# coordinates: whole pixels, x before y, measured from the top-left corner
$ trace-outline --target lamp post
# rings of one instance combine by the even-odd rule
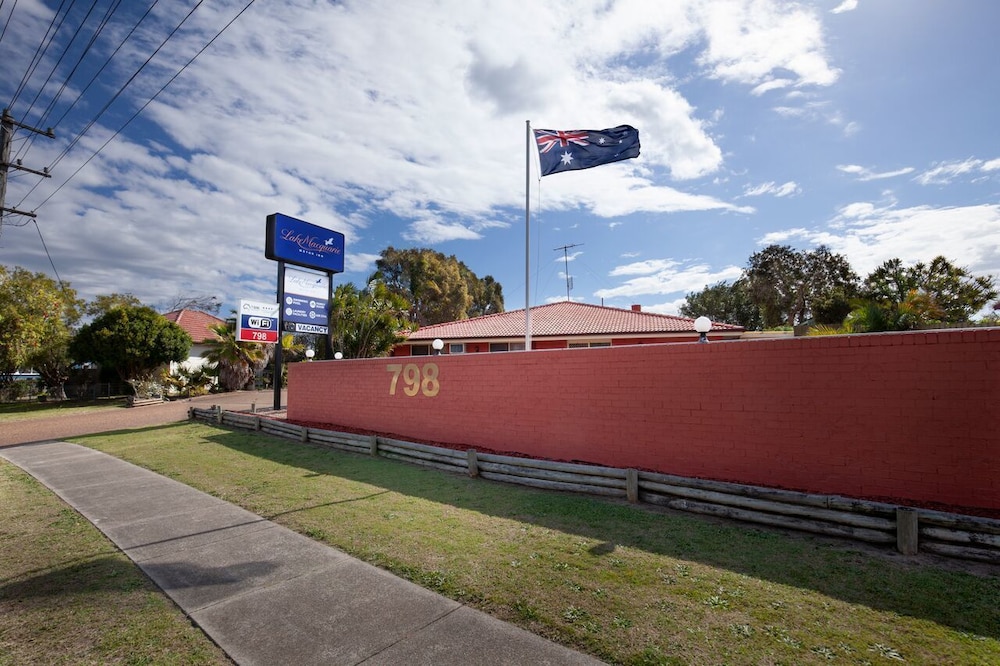
[[[700,316],[694,322],[694,328],[699,334],[699,343],[708,343],[707,334],[711,329],[712,322],[708,317]]]
[[[432,346],[434,351],[432,355],[441,355],[444,343],[440,338],[433,339]]]

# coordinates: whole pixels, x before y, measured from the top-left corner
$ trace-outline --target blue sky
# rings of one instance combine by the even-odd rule
[[[111,0],[71,10],[22,93],[14,95],[59,3],[22,0],[0,7],[0,26],[9,23],[0,44],[0,98],[16,118],[34,126],[50,127],[79,95],[79,101],[55,127],[56,140],[15,135],[13,154],[31,167],[53,166],[51,180],[11,172],[6,205],[33,211],[58,273],[85,297],[125,290],[156,306],[186,295],[215,295],[231,309],[239,299],[274,300],[276,264],[264,258],[264,218],[276,211],[345,233],[347,270],[334,281],[363,283],[384,247],[429,247],[458,257],[480,276],[491,274],[503,284],[507,310],[525,305],[525,121],[544,129],[604,129],[627,123],[639,129],[643,153],[636,160],[539,178],[535,166],[529,175],[531,216],[530,299],[533,306],[566,298],[565,245],[575,301],[675,313],[687,293],[738,276],[751,254],[774,242],[808,250],[821,243],[844,255],[862,276],[889,257],[912,263],[943,255],[974,273],[1000,277],[1000,135],[996,121],[1000,61],[992,33],[1000,22],[1000,4],[991,0],[825,1],[733,0],[550,2],[272,0],[254,3],[124,129],[123,124],[248,3],[244,0],[210,2],[198,7],[102,116],[98,112],[197,3],[193,0],[160,2],[89,88],[80,93],[153,0],[122,3],[83,59],[78,57]],[[53,273],[33,222],[7,215],[0,233],[0,263]],[[56,158],[94,117],[99,119],[62,160]],[[66,79],[68,85],[46,118],[43,112]],[[80,24],[83,28],[60,64],[57,60]]]

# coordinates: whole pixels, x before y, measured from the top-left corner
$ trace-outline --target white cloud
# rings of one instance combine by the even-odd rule
[[[149,303],[174,296],[180,286],[195,292],[217,291],[224,302],[273,294],[273,264],[263,257],[263,217],[278,211],[344,232],[350,249],[345,279],[365,278],[375,256],[370,250],[403,240],[415,243],[493,240],[523,204],[524,122],[566,129],[628,123],[641,129],[642,154],[638,159],[543,182],[546,210],[575,210],[612,220],[637,213],[655,216],[696,210],[748,214],[755,212],[709,191],[675,186],[720,173],[725,160],[712,124],[722,119],[722,108],[697,109],[686,95],[683,77],[704,75],[745,87],[740,94],[832,85],[840,74],[828,61],[818,11],[775,0],[647,3],[645,1],[573,2],[534,5],[529,13],[516,3],[400,2],[390,0],[258,3],[235,23],[140,116],[141,118],[40,209],[40,225],[61,272],[85,298],[109,291],[108,284],[132,291]],[[241,2],[206,3],[139,82],[130,102],[135,108],[242,6]],[[53,10],[40,3],[20,3],[4,44],[4,65],[23,72]],[[117,120],[99,124],[26,203],[30,208],[60,185],[115,129]],[[4,227],[5,246],[17,248],[11,261],[48,271],[46,256],[30,242],[6,242],[24,232]],[[32,146],[32,163],[48,164],[66,144],[67,135]],[[150,44],[130,43],[128,56],[138,62],[151,51]],[[8,190],[12,202],[25,194],[27,180],[12,179]],[[173,5],[150,19],[169,22],[184,13]],[[700,70],[679,67],[673,60],[696,61]]]
[[[702,289],[706,286],[724,280],[737,279],[743,270],[735,266],[729,266],[719,270],[714,270],[706,264],[695,264],[685,265],[675,261],[666,259],[659,259],[618,267],[611,271],[611,276],[630,275],[640,275],[615,288],[598,290],[594,293],[595,297],[606,299],[651,295],[684,294]]]
[[[981,170],[987,172],[998,170],[1000,170],[1000,158],[998,158],[983,162],[981,166]]]
[[[651,312],[660,314],[675,315],[675,316],[679,315],[679,308],[687,302],[686,296],[675,300],[662,303],[645,306],[643,307],[643,311]]]
[[[919,206],[898,209],[894,204],[879,206],[869,202],[856,202],[843,207],[826,227],[814,230],[800,228],[767,234],[761,241],[763,245],[793,239],[816,245],[825,244],[833,251],[845,255],[857,273],[865,275],[887,259],[899,257],[904,263],[926,262],[940,255],[969,268],[973,273],[1000,276],[1000,204],[945,207]]]
[[[672,260],[662,259],[656,259],[637,262],[614,268],[609,274],[613,277],[627,275],[646,275],[666,271],[674,268],[678,266],[678,262]]]
[[[805,85],[826,86],[833,84],[839,76],[839,71],[827,63],[821,22],[813,11],[768,0],[745,2],[732,0],[704,4],[697,10],[703,17],[709,44],[699,60],[710,69],[712,75],[723,80],[758,86],[769,81],[773,88],[778,80],[776,72],[783,72],[789,85],[801,86]]]
[[[858,165],[837,165],[837,169],[845,173],[856,176],[858,181],[871,181],[891,178],[909,174],[916,170],[912,167],[908,167],[886,172],[875,172],[865,167]]]
[[[578,251],[576,252],[569,252],[554,259],[553,260],[554,263],[564,263],[568,261],[571,262],[573,261],[584,253],[583,251]]]
[[[918,175],[914,180],[922,185],[938,185],[949,184],[958,177],[982,168],[983,164],[982,160],[970,158],[963,161],[940,162],[930,169]]]
[[[481,235],[464,225],[454,222],[447,222],[433,218],[426,218],[410,223],[408,230],[402,235],[408,240],[420,243],[436,243],[454,240],[473,240],[481,238]]]
[[[834,14],[838,14],[855,10],[858,5],[858,0],[843,0],[843,2],[835,8],[829,11]]]
[[[753,187],[747,186],[744,191],[744,196],[748,197],[761,196],[766,194],[770,194],[779,198],[800,193],[802,189],[793,181],[789,181],[781,185],[777,185],[772,180]]]

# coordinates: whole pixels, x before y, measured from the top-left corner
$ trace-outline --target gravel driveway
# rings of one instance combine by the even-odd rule
[[[220,405],[225,409],[235,411],[249,411],[254,404],[258,411],[269,410],[273,407],[273,391],[248,391],[217,394],[132,408],[112,408],[74,414],[55,415],[48,417],[37,417],[0,424],[0,447],[29,442],[66,438],[80,435],[117,430],[152,426],[187,420],[189,407],[207,408],[213,405]],[[282,404],[286,403],[284,394]]]

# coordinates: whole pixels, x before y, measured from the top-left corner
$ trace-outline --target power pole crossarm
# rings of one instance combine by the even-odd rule
[[[14,163],[10,162],[11,145],[15,126],[51,138],[55,137],[53,129],[41,130],[19,122],[15,120],[5,108],[0,119],[0,220],[5,213],[27,216],[32,218],[36,217],[34,213],[6,207],[6,193],[9,168],[12,168],[44,177],[51,177],[47,167],[40,171],[23,166],[19,159]]]

